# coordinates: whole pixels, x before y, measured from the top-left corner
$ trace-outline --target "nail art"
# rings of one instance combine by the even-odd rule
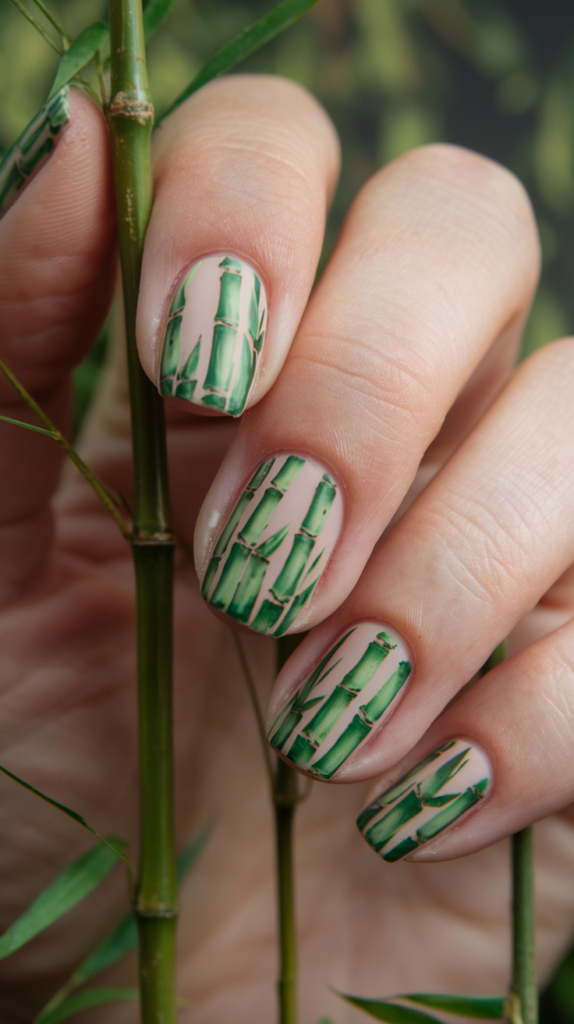
[[[235,620],[261,633],[278,636],[290,629],[309,600],[333,550],[342,526],[343,504],[337,485],[315,460],[292,455],[280,455],[264,462],[249,481],[241,494],[218,539],[202,583],[202,594],[209,603]]]
[[[465,740],[456,739],[444,744],[425,758],[389,790],[385,791],[358,816],[357,824],[366,841],[389,863],[407,856],[451,826],[463,815],[482,801],[490,789],[491,775],[489,766],[483,754]]]
[[[54,147],[62,129],[70,120],[69,91],[67,85],[55,95],[40,111],[5,155],[0,166],[0,213],[7,208],[30,177],[47,159]]]
[[[269,734],[269,743],[285,755],[290,761],[322,779],[330,779],[361,743],[388,718],[403,696],[405,685],[411,673],[410,654],[404,642],[390,627],[372,622],[363,622],[347,631],[331,648],[275,719]]]
[[[160,393],[165,396],[177,396],[198,405],[219,410],[238,417],[244,410],[256,372],[265,335],[267,315],[267,300],[264,286],[254,269],[244,261],[229,255],[219,254],[201,259],[187,271],[174,296],[169,311],[160,371]]]

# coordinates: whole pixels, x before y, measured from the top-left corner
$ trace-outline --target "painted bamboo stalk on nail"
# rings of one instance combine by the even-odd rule
[[[177,397],[236,416],[243,412],[255,377],[266,328],[267,306],[265,291],[258,275],[250,265],[231,256],[219,254],[199,260],[187,271],[176,291],[169,310],[160,371],[160,391],[162,395]]]
[[[445,743],[422,761],[392,787],[384,792],[359,815],[357,824],[365,839],[386,861],[393,862],[407,856],[437,836],[483,800],[489,790],[491,781],[489,765],[481,752],[466,741],[458,739]]]
[[[269,742],[295,764],[320,778],[331,778],[365,739],[389,717],[403,696],[405,685],[411,674],[411,656],[403,640],[388,627],[381,624],[366,622],[354,627],[337,641],[279,714],[270,731]]]
[[[308,601],[326,565],[342,526],[342,501],[336,484],[314,460],[292,455],[281,455],[266,461],[246,485],[217,541],[202,583],[202,594],[209,603],[235,620],[262,633],[282,635],[289,630]]]
[[[42,165],[47,160],[55,145],[62,129],[70,120],[69,91],[67,85],[55,95],[42,109],[8,151],[0,164],[0,212],[7,208],[27,181]]]

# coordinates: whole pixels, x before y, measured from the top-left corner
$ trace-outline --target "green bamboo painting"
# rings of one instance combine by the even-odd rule
[[[182,398],[195,404],[237,416],[243,412],[256,374],[266,329],[267,305],[265,290],[260,278],[253,268],[244,261],[224,254],[202,258],[186,272],[173,297],[168,316],[160,370],[160,391],[162,395]]]
[[[278,715],[270,731],[269,742],[293,763],[320,778],[329,779],[336,773],[364,740],[390,716],[404,694],[405,686],[411,674],[411,656],[402,638],[389,627],[379,623],[363,622],[351,628],[336,642]]]
[[[491,777],[489,765],[481,751],[465,740],[456,739],[444,744],[417,765],[391,788],[384,792],[359,815],[356,823],[367,842],[389,863],[402,859],[436,837],[484,799],[490,788]]]
[[[18,193],[34,172],[38,170],[47,159],[54,147],[62,129],[70,120],[69,91],[67,85],[46,104],[8,151],[0,164],[0,211],[4,211],[11,203]]]
[[[291,628],[309,600],[326,565],[342,526],[342,500],[335,482],[314,460],[294,455],[282,455],[270,459],[263,463],[245,487],[216,543],[202,583],[202,594],[210,604],[236,621],[262,633],[281,635]]]

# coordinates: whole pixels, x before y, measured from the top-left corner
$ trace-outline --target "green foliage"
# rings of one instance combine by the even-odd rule
[[[441,1024],[438,1018],[425,1013],[385,1001],[360,998],[339,993],[345,1000],[354,1005],[375,1019],[392,1024],[424,1024],[424,1022],[432,1022],[432,1024]]]
[[[118,861],[114,846],[119,852],[128,844],[110,835],[106,840],[106,847],[99,843],[82,855],[62,872],[13,923],[0,938],[0,959],[4,959],[28,942],[91,893],[117,865]]]
[[[65,1007],[72,1007],[65,1015],[66,1017],[84,1007],[74,1003],[83,993],[70,998],[70,994],[86,982],[105,969],[111,966],[137,947],[138,941],[137,927],[134,914],[129,912],[109,935],[105,937],[77,968],[68,980],[49,1001],[36,1019],[35,1024],[54,1024],[66,1018],[57,1014]],[[203,828],[180,853],[177,860],[178,882],[181,884],[195,863],[209,837],[209,829]],[[97,996],[100,1003],[123,997],[113,996],[110,1000]],[[113,990],[103,989],[91,989],[91,993],[100,993]]]
[[[144,36],[147,43],[168,16],[173,6],[174,0],[149,0],[143,12]]]
[[[481,997],[440,994],[409,994],[399,998],[468,1018],[489,1019],[502,1019],[505,1014],[505,999],[497,997]]]
[[[96,53],[109,38],[109,26],[102,22],[98,22],[86,28],[72,43],[69,48],[64,54],[59,64],[55,79],[49,94],[49,99],[53,96],[74,78],[78,72],[84,68],[94,57]]]
[[[87,989],[68,998],[51,1011],[36,1018],[35,1024],[58,1024],[83,1010],[100,1005],[120,1001],[137,1001],[139,997],[135,988],[106,987],[101,988]]]
[[[214,55],[158,120],[160,121],[179,106],[190,96],[209,81],[232,69],[281,33],[298,19],[318,1],[316,0],[284,0],[255,23],[242,31],[237,37],[226,44]]]
[[[454,1014],[464,1018],[481,1019],[502,1019],[505,1015],[505,999],[497,997],[481,997],[440,994],[410,994],[394,997],[399,1000],[413,1002],[420,1005]],[[425,1021],[438,1022],[436,1017],[392,1002],[366,999],[341,994],[343,998],[376,1019],[393,1024],[420,1024]]]

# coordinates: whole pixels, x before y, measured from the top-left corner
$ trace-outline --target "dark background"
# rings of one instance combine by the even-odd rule
[[[242,70],[278,73],[303,83],[324,104],[338,128],[343,147],[343,170],[328,226],[325,250],[327,255],[352,197],[375,169],[413,146],[437,140],[453,142],[484,153],[513,170],[527,186],[537,215],[543,251],[543,274],[523,343],[523,355],[560,335],[574,332],[574,135],[574,4],[568,0],[355,0],[322,0],[306,17],[242,66]],[[149,45],[150,82],[157,111],[163,110],[219,46],[272,7],[272,0],[175,0],[172,16]],[[0,148],[9,145],[45,100],[59,58],[7,0],[0,0]],[[542,997],[542,1024],[574,1024],[574,957],[571,953]],[[106,17],[103,0],[54,0],[52,5],[72,36],[92,21]],[[105,335],[90,358],[76,372],[76,423],[88,404],[105,352]]]

